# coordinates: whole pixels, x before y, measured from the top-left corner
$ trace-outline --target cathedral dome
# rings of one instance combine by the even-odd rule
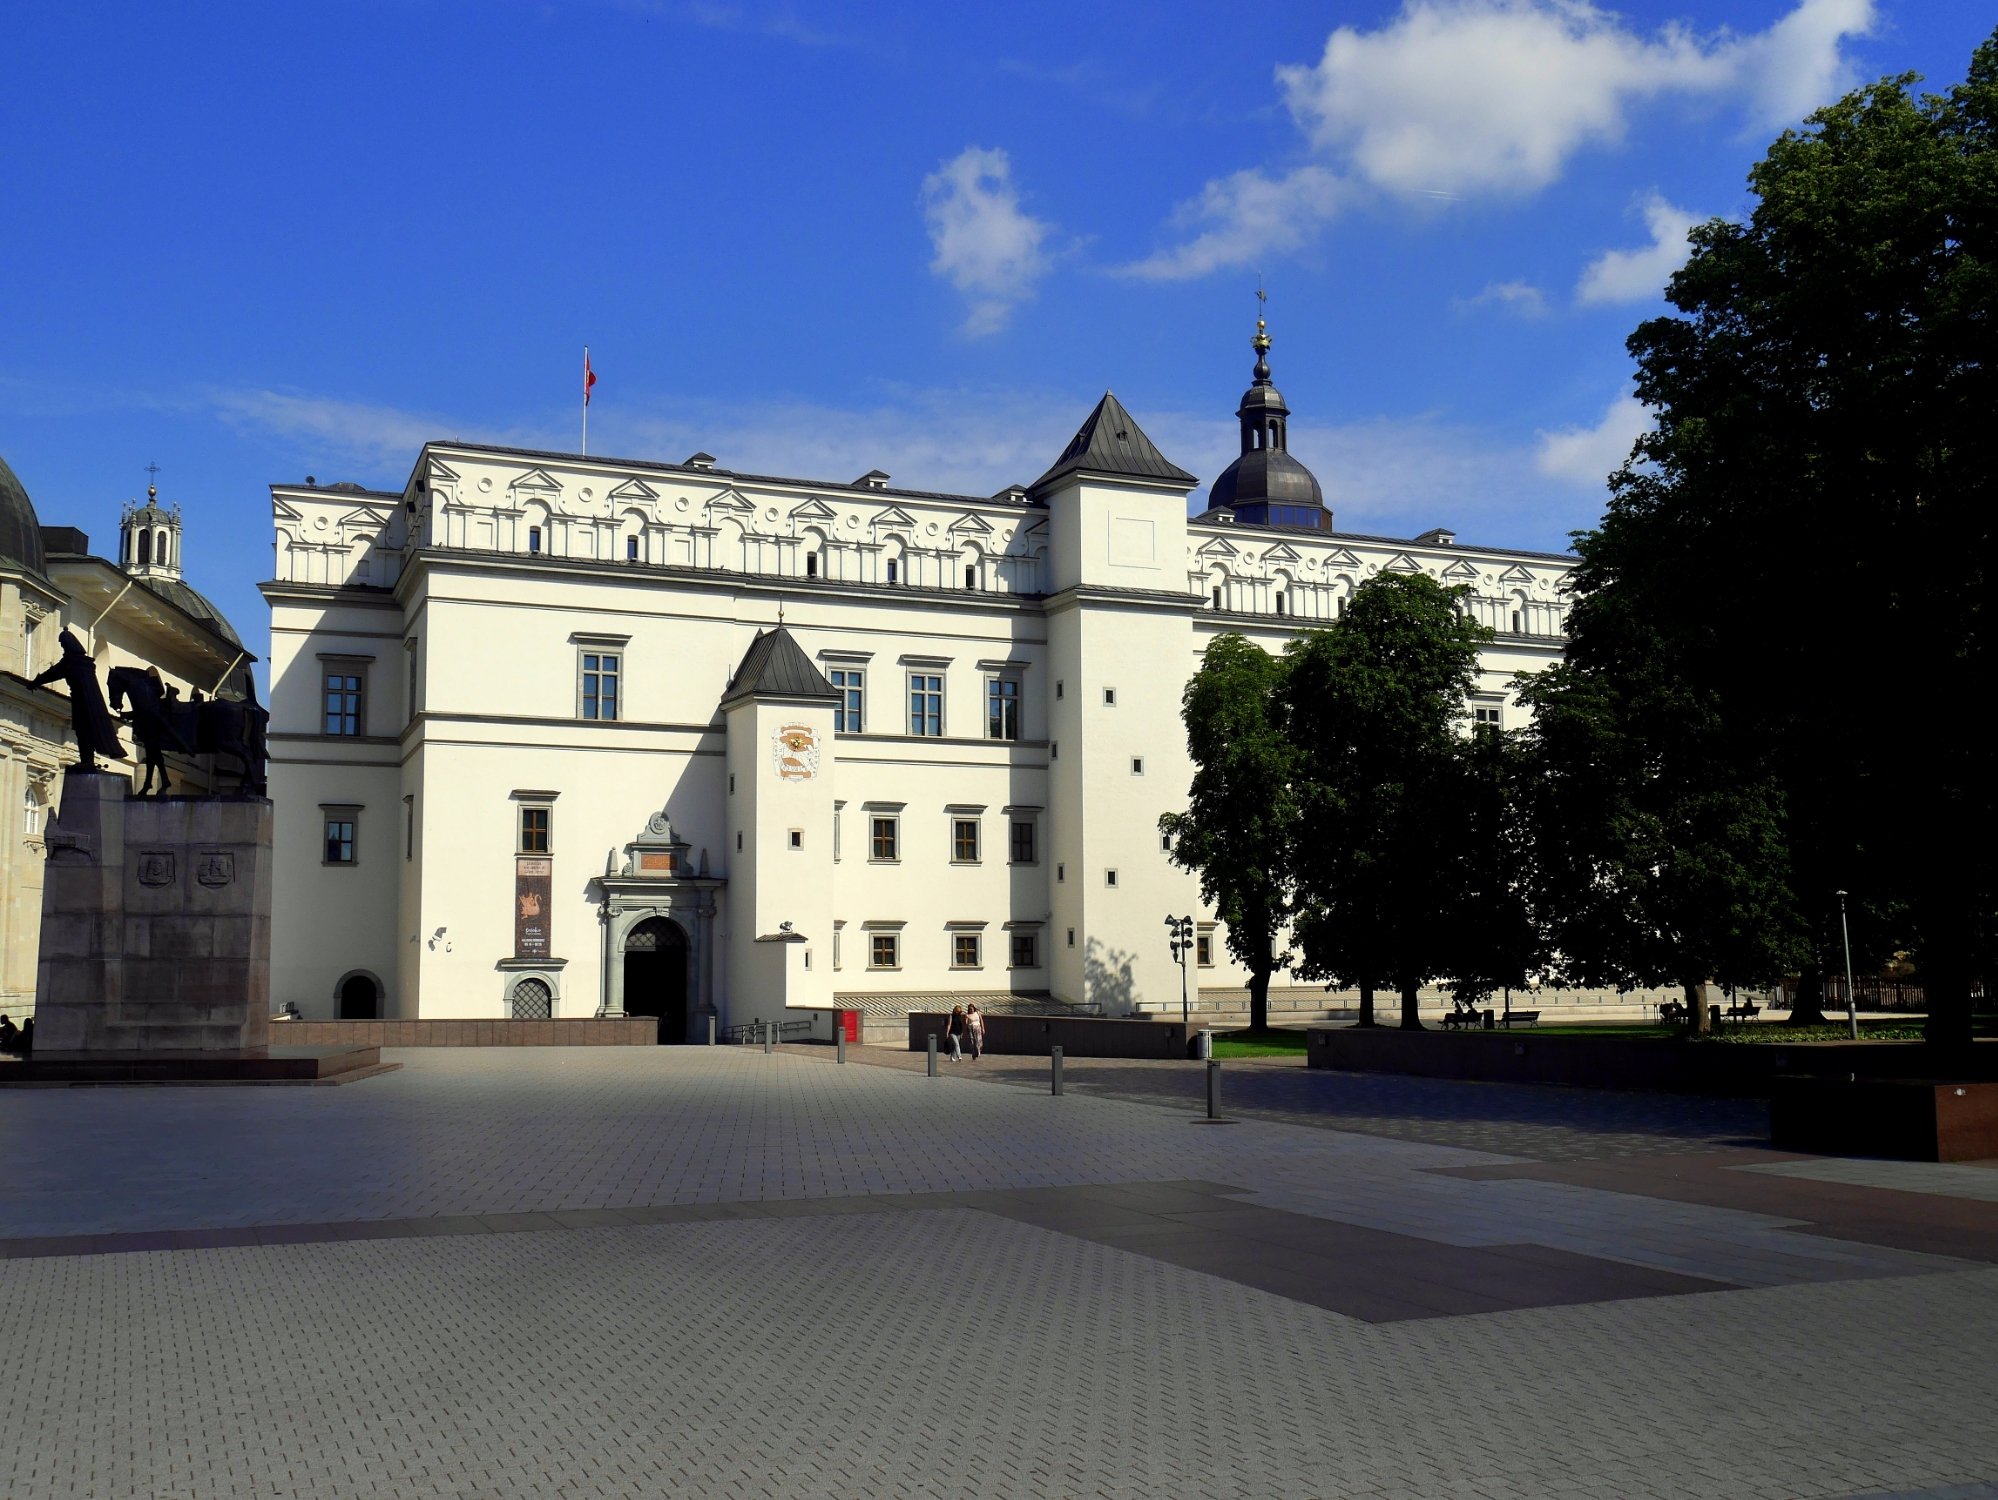
[[[4,459],[0,457],[0,567],[13,567],[38,575],[45,575],[46,565],[38,517],[24,487]]]
[[[1322,487],[1309,469],[1288,453],[1287,434],[1289,408],[1273,383],[1266,355],[1272,343],[1260,318],[1253,344],[1258,356],[1251,387],[1244,393],[1237,412],[1241,425],[1241,454],[1217,477],[1210,488],[1209,509],[1228,509],[1241,521],[1256,524],[1288,525],[1331,530],[1331,514],[1324,509]]]

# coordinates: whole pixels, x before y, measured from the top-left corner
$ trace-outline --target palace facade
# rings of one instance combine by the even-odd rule
[[[899,489],[879,470],[838,484],[735,473],[704,452],[669,464],[435,441],[422,448],[400,492],[274,485],[270,791],[278,809],[272,996],[311,1017],[658,1016],[672,1040],[762,1019],[811,1019],[824,1036],[837,1009],[883,1019],[963,996],[1093,1005],[1114,1014],[1180,997],[1163,918],[1200,910],[1196,877],[1169,863],[1157,819],[1182,805],[1192,772],[1178,715],[1183,687],[1215,634],[1238,630],[1275,651],[1299,629],[1334,620],[1356,585],[1381,572],[1419,572],[1469,588],[1466,608],[1498,633],[1484,654],[1475,714],[1506,723],[1513,677],[1559,658],[1569,557],[1466,545],[1442,529],[1408,541],[1337,532],[1314,477],[1288,452],[1287,408],[1272,383],[1259,329],[1255,380],[1241,403],[1242,455],[1212,486],[1210,509],[1188,516],[1196,478],[1164,457],[1114,396],[1106,395],[1041,478],[982,497]],[[1204,918],[1194,985],[1217,990],[1246,982]]]

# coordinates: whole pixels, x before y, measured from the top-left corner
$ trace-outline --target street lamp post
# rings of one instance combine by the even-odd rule
[[[1846,1000],[1850,1035],[1853,1040],[1858,1040],[1855,999],[1846,906],[1847,892],[1840,890],[1836,892],[1840,905],[1841,928],[1844,951],[1846,982]]]
[[[1194,944],[1193,919],[1189,916],[1174,917],[1169,915],[1165,920],[1169,933],[1169,944],[1175,961],[1182,970],[1182,1025],[1190,1025],[1190,1014],[1187,979],[1187,954]]]

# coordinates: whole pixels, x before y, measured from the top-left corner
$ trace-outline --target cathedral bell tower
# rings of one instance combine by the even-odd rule
[[[1250,388],[1244,393],[1236,415],[1240,423],[1241,455],[1215,479],[1209,494],[1209,508],[1230,510],[1238,521],[1331,531],[1332,515],[1324,506],[1321,487],[1314,474],[1288,452],[1289,407],[1274,384],[1267,356],[1272,343],[1264,318],[1259,317],[1252,345],[1257,355]]]
[[[147,501],[142,507],[128,502],[120,515],[120,564],[126,572],[137,578],[180,580],[181,576],[181,512],[177,503],[170,510],[159,506],[156,486],[149,485]]]

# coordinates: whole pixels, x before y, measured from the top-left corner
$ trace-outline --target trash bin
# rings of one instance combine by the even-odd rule
[[[1197,1036],[1197,1057],[1203,1061],[1213,1058],[1213,1042],[1214,1034],[1211,1028],[1201,1028]]]

